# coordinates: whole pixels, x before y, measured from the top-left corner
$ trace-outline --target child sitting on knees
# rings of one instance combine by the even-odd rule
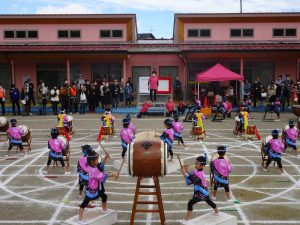
[[[166,116],[169,117],[173,114],[173,116],[176,112],[175,107],[175,103],[173,102],[173,98],[171,97],[169,97],[168,100],[165,105],[166,111]]]
[[[138,115],[137,113],[137,118],[141,118],[144,114],[147,118],[149,108],[152,106],[152,103],[150,99],[147,99],[146,102],[145,101],[142,105],[142,107],[140,111]]]
[[[6,157],[7,155],[8,157],[9,152],[12,148],[14,146],[18,146],[21,152],[22,151],[24,150],[22,142],[22,138],[23,132],[22,128],[18,127],[17,126],[17,121],[16,119],[12,119],[10,120],[11,126],[8,130],[9,144],[9,146]],[[24,154],[26,154],[25,151]]]
[[[87,166],[88,176],[88,184],[86,188],[85,197],[85,198],[80,206],[79,215],[79,224],[88,224],[83,219],[84,210],[89,203],[89,202],[97,199],[100,197],[102,200],[102,206],[103,212],[107,210],[106,200],[107,202],[107,196],[104,191],[101,190],[101,182],[105,183],[106,179],[109,177],[118,177],[118,173],[114,173],[108,174],[101,172],[100,171],[98,167],[99,162],[98,161],[98,155],[96,152],[92,151],[87,157],[87,161],[88,167]]]
[[[206,157],[202,156],[200,156],[196,159],[195,164],[195,170],[188,172],[186,167],[181,170],[182,174],[186,177],[186,184],[189,185],[193,184],[194,186],[194,193],[192,199],[188,202],[188,206],[186,215],[184,220],[182,221],[185,223],[189,221],[192,217],[193,205],[194,205],[199,202],[204,201],[213,208],[216,214],[218,215],[219,211],[215,203],[211,200],[209,196],[209,192],[207,187],[205,174],[203,170],[206,164]]]
[[[226,193],[227,201],[231,200],[229,188],[229,185],[228,176],[230,172],[231,174],[232,168],[229,162],[229,161],[224,158],[226,151],[226,147],[224,146],[218,146],[217,148],[217,152],[219,156],[218,158],[211,162],[211,170],[213,174],[214,180],[214,185],[212,193],[212,199],[216,201],[216,194],[218,187],[222,187],[224,188]]]
[[[277,163],[280,170],[282,174],[284,173],[281,161],[281,155],[284,148],[284,145],[281,139],[277,138],[279,137],[279,131],[276,129],[272,131],[272,136],[273,138],[267,142],[265,147],[264,149],[266,153],[267,155],[268,153],[268,159],[266,163],[266,165],[263,169],[263,171],[267,172],[267,169],[271,162],[274,161]]]
[[[185,102],[181,100],[178,105],[177,108],[177,112],[178,110],[179,115],[184,115],[186,107],[186,106]]]

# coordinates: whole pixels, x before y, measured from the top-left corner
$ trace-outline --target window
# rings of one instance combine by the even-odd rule
[[[123,36],[123,30],[100,30],[100,38],[122,38]]]
[[[109,38],[110,36],[110,30],[100,30],[100,37],[103,38]]]
[[[29,38],[38,38],[38,31],[28,31],[27,36]]]
[[[254,35],[254,30],[252,29],[231,29],[230,32],[230,36],[233,37],[253,37]]]
[[[211,31],[208,29],[203,29],[201,30],[200,31],[200,37],[210,37],[211,35]]]
[[[121,30],[112,30],[112,37],[123,37],[123,31]]]
[[[198,30],[194,29],[190,29],[189,31],[188,29],[188,37],[198,37],[199,33]]]
[[[297,35],[297,30],[292,28],[282,29],[284,28],[276,28],[274,29],[273,30],[273,37],[296,37]]]
[[[4,31],[4,38],[15,38],[15,32],[13,31]]]
[[[16,31],[16,38],[26,38],[26,31]]]
[[[210,37],[211,35],[211,30],[209,29],[189,29],[188,32],[188,37]]]
[[[289,37],[293,37],[297,36],[296,33],[296,29],[288,29],[284,30],[286,31],[285,35]]]
[[[80,38],[81,36],[80,30],[70,30],[70,37],[73,38]]]
[[[61,38],[68,38],[68,30],[59,30],[58,33],[58,37]]]

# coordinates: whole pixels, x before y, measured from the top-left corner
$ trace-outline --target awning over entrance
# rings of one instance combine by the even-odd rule
[[[244,77],[230,70],[218,63],[214,66],[207,70],[196,74],[196,82],[204,82],[219,81],[238,80],[244,80]]]

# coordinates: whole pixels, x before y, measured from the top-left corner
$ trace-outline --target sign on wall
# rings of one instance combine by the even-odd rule
[[[168,77],[159,77],[159,82],[157,94],[171,94],[172,92],[172,78]],[[148,88],[148,83],[149,77],[139,77],[139,93],[142,94],[146,94],[150,93],[150,90]]]

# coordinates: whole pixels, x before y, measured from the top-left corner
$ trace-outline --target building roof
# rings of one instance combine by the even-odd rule
[[[146,40],[152,39],[152,40],[156,39],[154,35],[151,33],[138,33],[137,37],[139,38],[137,39],[148,39]]]

